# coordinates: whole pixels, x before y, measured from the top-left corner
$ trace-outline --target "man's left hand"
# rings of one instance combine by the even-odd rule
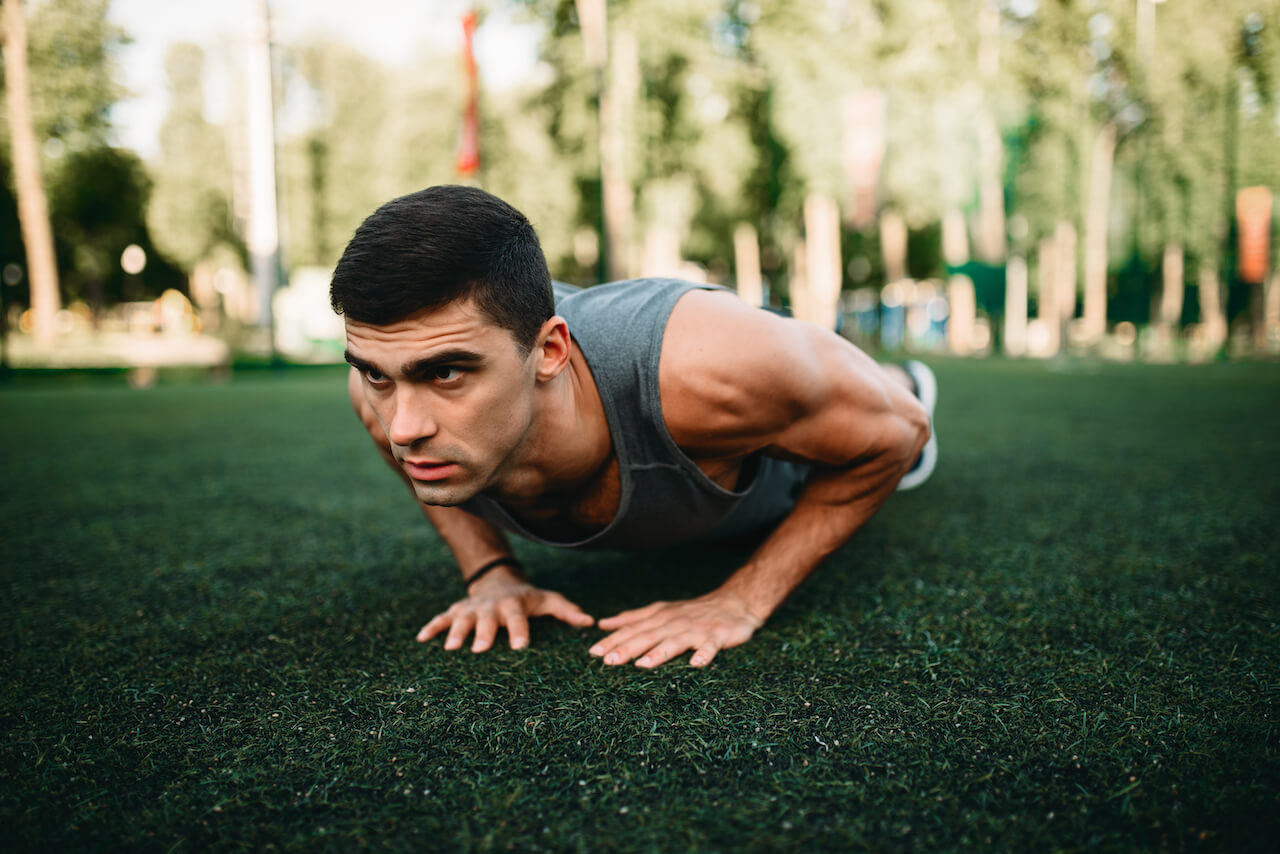
[[[589,649],[592,655],[603,656],[605,665],[620,665],[637,658],[636,666],[652,669],[689,650],[693,651],[690,663],[697,668],[707,665],[720,650],[745,643],[762,624],[738,596],[718,590],[694,599],[672,602],[657,602],[642,608],[622,612],[598,622],[600,629],[613,632]]]

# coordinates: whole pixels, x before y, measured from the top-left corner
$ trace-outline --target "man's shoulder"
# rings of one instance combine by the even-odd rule
[[[806,394],[814,387],[816,366],[809,326],[742,303],[733,293],[721,290],[692,290],[682,296],[671,311],[661,349],[659,383],[664,419],[675,443],[692,452],[720,453],[751,452],[753,443],[768,444],[767,438],[804,412]]]

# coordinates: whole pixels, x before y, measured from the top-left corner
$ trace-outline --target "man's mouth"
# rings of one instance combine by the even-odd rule
[[[406,459],[403,464],[406,472],[410,478],[416,481],[437,481],[448,477],[456,472],[459,468],[458,464],[446,461],[428,460],[413,461]]]

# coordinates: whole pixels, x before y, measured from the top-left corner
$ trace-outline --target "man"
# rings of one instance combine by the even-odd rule
[[[495,197],[473,188],[443,185],[397,199],[376,210],[357,230],[333,274],[331,304],[345,317],[350,400],[382,454],[407,483],[461,567],[467,596],[421,628],[419,642],[446,633],[445,648],[485,651],[504,627],[513,650],[528,645],[528,617],[547,615],[584,628],[596,621],[564,596],[529,584],[503,531],[566,547],[637,548],[772,530],[741,568],[716,589],[693,600],[652,603],[599,621],[607,635],[589,649],[607,663],[654,667],[691,650],[691,664],[704,667],[720,650],[744,643],[809,573],[868,520],[899,484],[916,485],[930,474],[937,454],[929,423],[936,386],[925,366],[882,367],[833,332],[745,305],[732,292],[666,279],[636,280],[580,290],[552,283],[536,234],[524,216]]]

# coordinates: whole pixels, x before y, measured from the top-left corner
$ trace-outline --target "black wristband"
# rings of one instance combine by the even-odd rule
[[[487,563],[482,566],[468,578],[464,579],[464,588],[469,589],[471,584],[492,570],[500,566],[509,566],[514,568],[518,572],[523,574],[523,568],[521,563],[514,557],[501,557]]]

